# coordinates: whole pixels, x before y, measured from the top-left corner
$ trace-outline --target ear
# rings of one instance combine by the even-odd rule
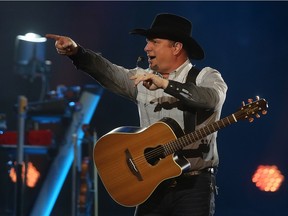
[[[173,45],[174,49],[174,53],[175,55],[179,55],[182,51],[180,50],[183,50],[183,44],[180,42],[175,42]]]

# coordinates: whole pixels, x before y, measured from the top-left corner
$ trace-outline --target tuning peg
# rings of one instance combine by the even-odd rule
[[[245,102],[243,100],[242,102],[242,106],[244,107],[245,106]]]
[[[257,101],[258,100],[261,98],[258,96],[255,97]]]
[[[267,110],[262,110],[261,114],[262,113],[264,115],[268,114],[267,113]]]
[[[255,114],[256,118],[260,118],[260,115],[257,113]]]
[[[254,118],[251,117],[247,120],[251,123],[254,121]]]
[[[253,101],[254,100],[250,98],[249,100],[248,98],[248,103],[252,103]]]

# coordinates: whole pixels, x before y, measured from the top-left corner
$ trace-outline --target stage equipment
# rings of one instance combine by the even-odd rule
[[[44,180],[37,198],[31,210],[31,216],[36,215],[46,216],[50,215],[61,189],[73,162],[77,167],[81,167],[82,161],[80,157],[82,151],[80,151],[77,158],[74,154],[74,147],[81,150],[82,142],[87,142],[87,137],[84,137],[87,125],[89,125],[90,121],[103,92],[103,88],[98,85],[87,85],[82,88],[78,86],[68,87],[61,85],[55,92],[50,94],[50,98],[41,101],[31,102],[28,103],[26,97],[19,96],[18,102],[15,106],[15,111],[17,111],[18,121],[18,131],[7,131],[5,117],[5,115],[1,115],[0,123],[2,133],[0,133],[0,148],[17,156],[17,160],[11,159],[10,165],[13,166],[10,173],[16,184],[15,202],[13,207],[16,212],[15,216],[22,215],[26,202],[23,198],[23,188],[28,182],[27,174],[33,173],[34,180],[39,178],[38,172],[29,172],[29,170],[36,171],[31,165],[29,159],[24,155],[29,154],[53,154],[53,161]],[[76,199],[72,199],[74,206],[77,205]],[[37,182],[33,180],[30,185]],[[97,186],[93,192],[98,191]],[[74,135],[78,138],[73,140]],[[53,128],[45,129],[49,126]],[[77,192],[74,188],[73,193]],[[17,179],[25,179],[22,181]]]
[[[49,88],[49,83],[48,76],[51,69],[51,61],[46,60],[46,53],[45,55],[46,47],[46,38],[34,33],[28,33],[24,35],[17,35],[15,43],[15,50],[14,69],[16,73],[28,79],[33,82],[36,77],[40,77],[42,81],[42,88],[39,101],[44,98],[46,92]]]
[[[76,167],[81,167],[81,161],[74,158],[74,149],[76,144],[78,150],[81,145],[84,137],[84,132],[81,126],[89,124],[92,117],[100,99],[103,91],[101,87],[97,85],[88,87],[82,91],[80,98],[78,102],[81,106],[77,106],[81,109],[76,109],[73,113],[71,122],[67,128],[63,141],[58,152],[51,165],[41,189],[35,202],[32,210],[30,216],[48,216],[50,215],[56,200],[59,194],[69,170],[72,166],[74,159]],[[75,136],[77,138],[75,141]]]

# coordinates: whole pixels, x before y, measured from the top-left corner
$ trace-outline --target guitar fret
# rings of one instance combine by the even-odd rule
[[[179,149],[178,150],[183,148],[183,143],[186,143],[182,140],[186,138],[184,137],[182,137],[182,138],[178,140],[179,145]]]
[[[229,124],[231,124],[229,118],[227,116],[226,120],[227,119]]]
[[[197,136],[197,138],[193,140],[195,141],[200,140],[202,137],[201,131],[199,130],[196,131],[192,134],[196,134]]]
[[[215,131],[217,131],[221,128],[218,123],[218,121],[214,123],[213,126]]]
[[[220,128],[226,127],[225,126],[224,120],[226,119],[223,119],[218,122],[222,123],[222,127],[221,125]]]
[[[172,143],[176,145],[173,145],[174,149],[173,147],[173,152],[175,152],[181,148],[183,147],[178,148],[180,147],[177,145],[177,141],[176,141]]]
[[[201,139],[202,138],[206,136],[206,132],[204,128],[201,128],[199,131],[201,132],[201,137],[202,135]],[[204,134],[204,135],[203,136],[203,134]]]
[[[169,152],[170,147],[170,143],[169,143],[165,145],[164,148],[164,153],[165,155],[169,155],[170,151]]]
[[[198,131],[195,131],[195,132],[191,134],[193,137],[193,141],[198,140],[199,140],[199,138]],[[195,134],[196,138],[194,138],[194,136]]]
[[[186,142],[185,142],[181,145],[183,149],[184,146],[185,148],[185,143],[193,143],[193,139],[192,141],[190,136],[184,136],[184,138]]]
[[[210,129],[211,133],[215,132],[215,131],[212,124],[211,124],[207,127]]]
[[[164,152],[165,157],[166,156],[170,154],[169,148],[170,144],[170,142],[168,143],[164,145],[163,144]]]
[[[172,141],[163,146],[164,148],[164,155],[166,156],[171,154],[177,151],[179,149],[176,147],[179,147],[175,144],[177,144],[176,141],[177,140],[173,141]]]
[[[185,142],[186,136],[185,136],[180,139],[179,140],[179,149],[183,148],[183,144],[185,144]]]
[[[214,124],[211,124],[212,127],[214,132],[216,131],[215,126],[214,128]]]
[[[169,143],[168,146],[168,150],[169,154],[173,153],[174,151],[173,147],[175,146],[171,145],[174,143]]]
[[[209,124],[207,127],[208,134],[209,133],[210,135],[211,132],[209,128]]]

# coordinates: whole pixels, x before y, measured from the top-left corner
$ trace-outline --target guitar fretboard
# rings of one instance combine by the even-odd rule
[[[164,145],[163,144],[164,151],[164,155],[166,156],[172,154],[190,144],[194,143],[199,140],[227,126],[232,124],[233,123],[237,122],[237,120],[234,115],[234,114],[231,115],[226,117],[208,125],[193,132],[185,135]]]

